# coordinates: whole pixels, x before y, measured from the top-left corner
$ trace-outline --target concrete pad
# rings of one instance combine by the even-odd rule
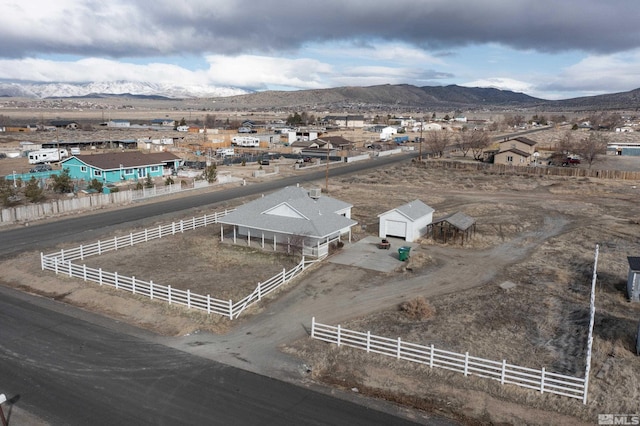
[[[346,243],[339,253],[330,257],[327,261],[337,264],[359,267],[365,269],[373,270],[381,272],[392,272],[397,268],[405,264],[398,259],[398,248],[404,246],[408,246],[413,248],[419,245],[414,243],[409,243],[402,239],[396,238],[386,238],[391,244],[391,249],[379,249],[377,245],[381,240],[378,236],[368,236],[354,243]]]

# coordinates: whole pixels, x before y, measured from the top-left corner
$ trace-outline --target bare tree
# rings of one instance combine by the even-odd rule
[[[487,133],[483,131],[470,131],[471,137],[471,149],[473,156],[475,160],[482,160],[484,150],[490,145],[490,141],[489,137]]]
[[[565,132],[556,145],[556,148],[550,158],[550,163],[555,165],[564,164],[567,158],[575,154],[576,144],[573,131],[570,130]]]
[[[575,144],[574,149],[575,153],[579,155],[581,159],[585,161],[589,166],[589,169],[596,160],[598,156],[606,153],[607,143],[607,137],[603,134],[599,132],[590,132],[589,137],[583,139],[579,142]]]
[[[457,149],[461,151],[464,157],[466,157],[472,146],[473,134],[464,126],[462,130],[456,137],[456,143],[455,145]]]
[[[216,128],[217,117],[213,114],[207,114],[205,117],[205,122],[204,120],[205,127],[210,128]]]
[[[435,154],[439,157],[443,157],[444,152],[450,141],[450,133],[445,130],[434,130],[426,133],[425,142],[431,153]]]

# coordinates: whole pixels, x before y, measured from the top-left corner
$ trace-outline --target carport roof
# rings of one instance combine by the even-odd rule
[[[473,218],[461,212],[457,212],[446,216],[433,222],[435,224],[442,222],[446,222],[450,224],[458,229],[462,231],[466,230],[476,222]]]

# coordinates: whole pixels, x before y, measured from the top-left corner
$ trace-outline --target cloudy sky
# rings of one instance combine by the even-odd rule
[[[25,82],[95,82],[121,80],[172,83],[182,86],[229,86],[253,90],[284,90],[405,83],[419,86],[460,85],[508,89],[547,99],[558,99],[631,90],[640,87],[640,5],[637,0],[367,0],[153,0],[0,0],[0,81]]]

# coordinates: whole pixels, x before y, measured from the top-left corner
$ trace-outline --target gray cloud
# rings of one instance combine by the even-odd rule
[[[636,0],[565,0],[561,2],[522,0],[493,0],[478,2],[462,0],[398,0],[394,2],[376,2],[327,0],[319,2],[274,0],[262,2],[243,0],[206,0],[183,2],[160,0],[150,3],[142,0],[114,1],[80,0],[73,2],[66,0],[60,8],[50,7],[48,16],[34,17],[30,10],[16,7],[0,16],[0,57],[15,58],[41,54],[64,54],[88,56],[122,57],[212,53],[228,54],[290,52],[306,43],[347,40],[365,45],[375,45],[378,40],[396,40],[431,49],[445,50],[453,47],[478,43],[495,42],[519,49],[529,49],[545,52],[560,52],[575,49],[593,53],[614,53],[640,47],[640,10]]]

